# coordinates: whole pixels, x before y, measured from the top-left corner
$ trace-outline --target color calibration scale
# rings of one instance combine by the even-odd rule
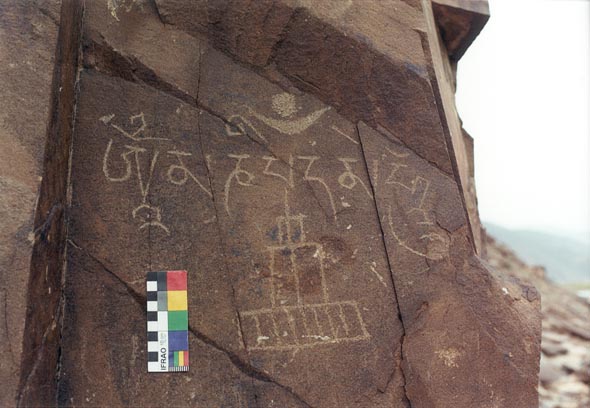
[[[183,372],[189,370],[188,328],[187,285],[187,271],[161,271],[147,273],[147,327],[148,361],[148,372]]]

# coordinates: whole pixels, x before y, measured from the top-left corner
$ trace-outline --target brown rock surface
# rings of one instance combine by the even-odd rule
[[[590,323],[590,301],[582,299],[572,292],[563,288],[547,279],[543,267],[525,265],[509,248],[487,236],[487,256],[490,263],[496,270],[535,286],[541,294],[543,319],[542,348],[539,391],[541,408],[582,408],[590,405],[590,339],[587,334]]]
[[[0,215],[0,321],[0,352],[3,356],[0,363],[0,406],[10,406],[14,404],[18,386],[26,306],[26,294],[34,235],[34,217],[43,171],[43,164],[48,118],[50,112],[51,84],[58,27],[60,1],[39,1],[35,2],[3,1],[0,5],[0,104]]]
[[[539,348],[539,298],[532,287],[506,280],[486,267],[477,256],[479,222],[468,201],[469,154],[454,107],[449,57],[439,41],[429,2],[227,1],[104,1],[86,2],[83,15],[75,3],[67,3],[62,12],[64,38],[55,119],[55,159],[47,164],[56,187],[42,196],[41,209],[67,207],[67,225],[51,225],[51,238],[37,241],[38,262],[33,262],[27,328],[31,328],[30,351],[22,359],[20,405],[107,406],[161,406],[169,404],[207,406],[535,407]],[[160,375],[146,373],[145,272],[163,269],[188,269],[191,371],[184,374]],[[48,285],[38,272],[43,260],[50,263]],[[44,300],[52,307],[63,308],[64,314],[40,311]],[[79,75],[68,64],[76,60],[77,44],[81,49]],[[53,290],[46,298],[39,292],[47,286]]]
[[[432,0],[433,9],[440,31],[441,37],[445,44],[450,58],[455,61],[458,61],[486,24],[490,14],[488,0]]]

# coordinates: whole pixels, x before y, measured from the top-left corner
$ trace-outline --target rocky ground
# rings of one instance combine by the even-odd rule
[[[487,241],[487,260],[496,270],[535,286],[542,296],[543,329],[539,392],[541,408],[578,408],[590,406],[590,299],[582,299],[574,293],[559,286],[546,278],[544,268],[537,266],[530,266],[521,261],[513,251],[488,236]]]

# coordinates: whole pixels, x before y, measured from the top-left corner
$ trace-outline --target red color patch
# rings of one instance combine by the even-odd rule
[[[167,291],[187,290],[187,271],[167,271]]]
[[[183,359],[184,366],[188,367],[189,365],[189,351],[187,350],[181,352],[185,353],[184,354]]]

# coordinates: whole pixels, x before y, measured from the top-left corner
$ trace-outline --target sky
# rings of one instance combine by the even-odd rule
[[[590,206],[589,201],[590,147],[589,143],[590,125],[590,0],[489,0],[491,16],[486,26],[458,63],[457,107],[465,128],[475,141],[475,173],[480,215],[483,221],[514,229],[534,229],[590,239]]]

